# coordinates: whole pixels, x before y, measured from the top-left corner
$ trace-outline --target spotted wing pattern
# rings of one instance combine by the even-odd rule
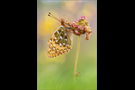
[[[48,41],[48,57],[50,57],[50,58],[58,56],[63,54],[64,53],[65,53],[71,50],[72,48],[73,43],[71,42],[73,41],[72,38],[72,33],[68,32],[68,31],[64,26],[60,26],[54,33],[50,38]]]

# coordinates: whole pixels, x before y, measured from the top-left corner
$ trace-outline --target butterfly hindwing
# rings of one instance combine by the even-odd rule
[[[72,33],[68,32],[64,26],[60,26],[54,33],[48,41],[48,57],[55,57],[60,55],[71,50],[72,48]]]

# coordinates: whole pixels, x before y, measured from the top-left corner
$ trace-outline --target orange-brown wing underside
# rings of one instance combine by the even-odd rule
[[[60,26],[54,33],[48,41],[48,53],[47,51],[48,55],[47,53],[48,57],[52,58],[63,54],[64,53],[65,53],[71,50],[72,48],[72,44],[73,46],[72,41],[72,33],[68,32],[64,26]]]

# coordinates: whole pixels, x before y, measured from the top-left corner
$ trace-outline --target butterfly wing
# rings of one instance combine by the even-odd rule
[[[72,37],[72,33],[68,32],[66,28],[64,26],[60,26],[54,33],[48,41],[48,57],[50,57],[50,58],[58,56],[63,54],[64,53],[65,53],[71,50],[72,48],[73,42]]]

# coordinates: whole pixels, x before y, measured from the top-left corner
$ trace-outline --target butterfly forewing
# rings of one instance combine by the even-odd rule
[[[55,57],[60,55],[71,50],[72,48],[72,33],[68,32],[64,26],[60,26],[54,33],[48,41],[48,57]]]

